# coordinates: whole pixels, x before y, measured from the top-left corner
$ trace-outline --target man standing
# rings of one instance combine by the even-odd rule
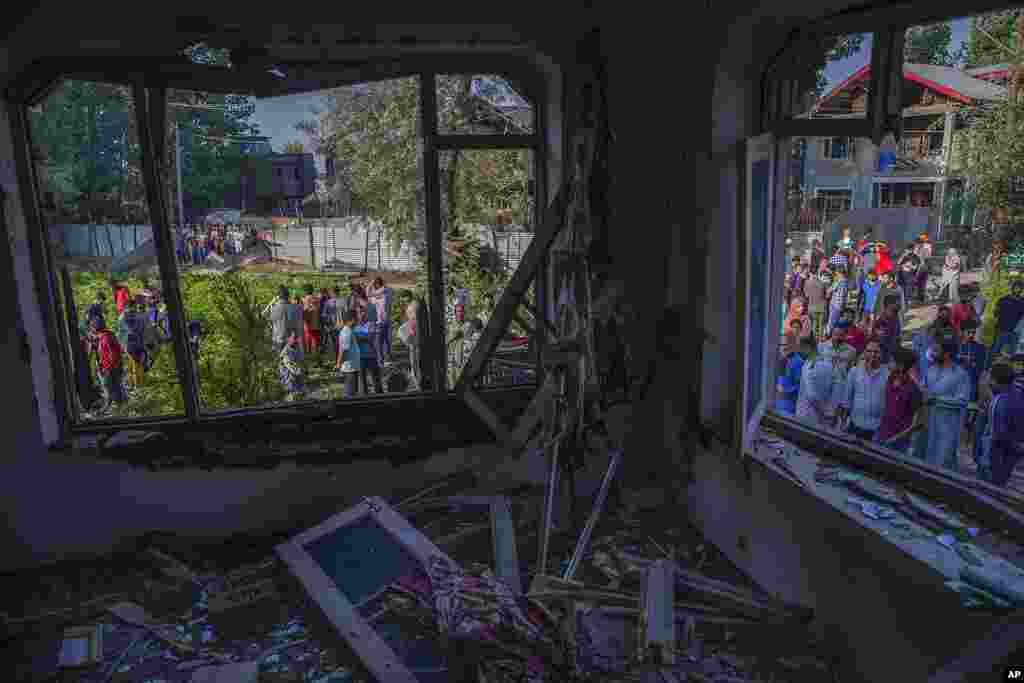
[[[847,334],[849,322],[844,319],[836,323],[831,332],[831,338],[819,344],[818,355],[832,357],[835,370],[837,383],[846,381],[847,374],[856,361],[857,353],[855,349],[847,343]]]
[[[803,285],[807,301],[808,311],[812,324],[812,330],[815,340],[822,337],[825,320],[826,301],[825,297],[827,286],[821,275],[811,274]]]
[[[1010,368],[1004,365],[998,365],[993,368],[992,377],[993,398],[990,407],[990,421],[985,437],[990,454],[992,483],[1003,486],[1009,481],[1016,465],[1024,452],[1024,395],[1014,383],[1013,373]]]
[[[826,329],[826,335],[831,335],[833,326],[837,323],[841,315],[845,309],[848,297],[848,284],[845,269],[839,267],[836,271],[835,280],[832,285],[828,295],[829,305],[829,317]]]
[[[144,299],[140,296],[137,300],[137,310],[132,310],[131,306],[127,306],[119,322],[119,339],[124,350],[129,355],[129,384],[132,389],[137,390],[142,387],[144,380],[146,355],[145,312],[145,306]]]
[[[386,286],[382,278],[378,276],[373,281],[369,293],[369,301],[374,304],[377,314],[377,321],[375,334],[377,347],[379,355],[379,361],[382,365],[390,361],[391,351],[391,320],[392,290]]]
[[[988,352],[986,348],[975,339],[978,326],[977,320],[967,319],[961,325],[961,342],[957,358],[958,364],[967,371],[971,381],[970,401],[975,403],[978,399],[978,386],[981,374],[986,369]]]
[[[1011,283],[1010,294],[999,299],[996,305],[995,313],[996,321],[996,338],[993,344],[992,351],[993,356],[998,355],[1004,347],[1008,347],[1011,353],[1015,352],[1018,344],[1018,340],[1015,331],[1018,324],[1024,315],[1024,284],[1021,280],[1015,280]]]
[[[872,441],[880,426],[885,404],[885,392],[890,369],[881,365],[881,349],[877,339],[868,340],[864,353],[864,363],[850,370],[845,387],[840,396],[837,412],[841,421],[844,416],[849,416],[848,433],[867,441]]]
[[[881,362],[888,365],[895,356],[896,352],[901,348],[902,327],[900,317],[900,301],[896,295],[890,295],[885,298],[883,310],[874,327],[874,334],[879,339],[881,351]]]
[[[966,409],[971,397],[970,380],[969,374],[954,361],[959,349],[959,344],[947,341],[942,344],[935,343],[929,353],[930,366],[926,374],[925,388],[927,393],[928,417],[925,458],[931,464],[943,466],[954,471],[958,471],[960,437]]]
[[[878,433],[878,440],[884,446],[905,454],[909,453],[912,445],[912,435],[924,426],[924,394],[909,373],[916,363],[916,357],[911,350],[899,348],[896,352],[886,387],[885,407]]]

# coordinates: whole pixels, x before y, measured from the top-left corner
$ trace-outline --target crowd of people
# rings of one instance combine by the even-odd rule
[[[934,320],[905,340],[903,331],[910,302],[924,302],[928,279],[927,262],[933,249],[923,234],[892,263],[886,244],[872,239],[870,232],[854,244],[846,230],[832,257],[826,258],[817,242],[805,256],[795,258],[785,283],[786,310],[775,400],[776,409],[814,426],[845,431],[855,437],[952,470],[959,470],[961,443],[971,450],[979,478],[1005,486],[1024,450],[1024,345],[1017,347],[1024,338],[1024,281],[1013,281],[1010,294],[995,302],[996,338],[990,349],[976,339],[987,301],[960,289],[963,262],[954,249],[948,251],[936,289],[948,292],[949,304],[939,306]]]
[[[208,225],[188,224],[176,231],[175,250],[179,263],[183,265],[203,265],[213,253],[222,257],[242,253],[248,243],[256,238],[258,232],[255,226],[248,224],[237,225],[230,223],[223,225]]]
[[[348,397],[371,393],[384,393],[381,371],[392,363],[392,292],[378,276],[368,288],[353,283],[350,294],[343,295],[340,287],[316,291],[312,285],[306,285],[302,296],[292,296],[287,287],[281,287],[276,298],[263,310],[270,323],[270,335],[278,361],[279,379],[290,401],[306,395],[305,375],[310,363],[333,364]],[[103,401],[94,409],[100,414],[107,412],[113,404],[126,402],[133,393],[144,386],[146,374],[152,367],[163,347],[172,341],[166,306],[159,293],[143,278],[141,288],[133,294],[122,281],[112,280],[111,287],[117,321],[107,321],[107,293],[99,290],[94,301],[85,307],[80,334],[90,371],[95,372]],[[396,331],[408,351],[411,366],[410,380],[414,389],[419,386],[418,343],[416,329],[416,305],[413,301],[405,308],[403,325]],[[203,330],[200,320],[194,319],[187,323],[187,336],[194,357],[198,357]]]
[[[290,399],[300,398],[306,394],[305,367],[304,360],[311,355],[325,363],[334,360],[334,370],[340,373],[346,397],[369,394],[372,385],[374,395],[384,393],[381,370],[392,363],[392,345],[391,312],[393,304],[393,293],[378,276],[368,289],[354,283],[348,296],[343,296],[340,288],[315,290],[312,285],[305,285],[305,296],[292,296],[287,287],[281,287],[275,300],[268,305],[265,311],[270,320],[272,341],[280,359],[279,372],[282,383]],[[419,383],[415,303],[410,303],[404,312],[405,320],[398,333],[410,355],[411,373],[410,378],[414,389]]]

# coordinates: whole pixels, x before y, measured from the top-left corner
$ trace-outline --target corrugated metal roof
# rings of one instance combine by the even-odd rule
[[[973,77],[964,71],[951,67],[939,66],[927,64],[908,64],[904,64],[904,73],[909,72],[957,92],[974,100],[997,100],[1006,96],[1006,88]]]

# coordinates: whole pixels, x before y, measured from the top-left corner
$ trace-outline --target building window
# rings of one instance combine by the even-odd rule
[[[345,170],[367,216],[387,226],[372,242],[342,225],[280,229],[280,207],[303,210],[303,197],[281,197],[277,179],[303,180],[302,166],[273,166],[270,158],[243,157],[244,145],[224,145],[258,127],[250,95],[67,80],[32,107],[24,135],[46,153],[37,164],[40,197],[55,198],[37,206],[43,220],[43,253],[55,254],[44,265],[60,343],[52,347],[57,382],[66,389],[61,412],[67,437],[75,431],[113,430],[128,421],[174,418],[195,422],[232,412],[282,407],[295,402],[346,400],[417,392],[448,393],[458,371],[445,372],[447,342],[471,320],[487,322],[529,238],[488,246],[478,226],[520,226],[523,234],[532,232],[541,195],[529,190],[544,159],[542,126],[532,118],[533,103],[505,82],[500,106],[530,110],[516,136],[496,128],[493,142],[481,127],[508,123],[501,115],[477,122],[474,139],[450,133],[459,123],[455,103],[423,94],[419,77],[362,84],[357,112],[327,110],[346,160]],[[349,294],[341,273],[354,269],[381,273],[392,294],[357,301],[351,349],[339,361],[349,366],[357,353],[363,369],[352,383],[336,369],[339,320],[323,317],[317,300],[325,289],[341,311]],[[477,384],[497,387],[534,382],[536,353],[503,362]],[[455,217],[440,214],[446,196],[420,220],[427,168],[432,168],[459,197]],[[441,245],[434,253],[449,254],[442,244],[448,224],[481,245],[446,261],[449,269],[435,268],[418,243]],[[429,273],[430,309],[414,306],[413,292],[395,284],[422,270]],[[208,227],[218,221],[253,223],[259,238],[241,244]],[[308,275],[254,276],[247,264],[263,263],[263,271],[285,261],[306,266]],[[171,144],[152,151],[135,132],[163,121]],[[427,315],[419,329],[448,328],[430,337],[437,344],[418,346],[409,319]],[[460,279],[496,251],[495,277]],[[138,93],[167,112],[161,117],[133,105]],[[459,76],[430,76],[429,87],[447,87]],[[367,322],[376,312],[389,323],[372,334]],[[512,342],[535,351],[523,328]],[[295,106],[295,123],[308,117],[307,105]],[[278,286],[292,284],[286,302],[278,299]],[[110,259],[111,268],[96,270],[96,258]],[[155,152],[165,155],[164,163],[148,164]],[[421,102],[439,104],[427,116]],[[149,207],[153,197],[171,206]],[[236,165],[224,149],[235,149]],[[173,140],[185,138],[187,151]],[[119,367],[113,349],[122,350]],[[395,125],[396,110],[405,118]]]
[[[878,189],[876,208],[931,207],[934,199],[935,183],[880,183],[876,185]]]
[[[850,210],[852,201],[852,190],[848,189],[827,189],[825,190],[816,190],[815,194],[820,203],[824,224],[828,224],[844,212]]]
[[[823,158],[830,160],[844,160],[849,159],[852,155],[852,142],[850,138],[842,137],[832,137],[823,139]]]

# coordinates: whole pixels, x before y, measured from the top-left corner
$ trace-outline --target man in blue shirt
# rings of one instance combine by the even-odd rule
[[[1024,452],[1024,395],[1019,386],[1015,385],[1012,370],[1004,365],[993,366],[992,377],[993,398],[990,408],[990,426],[985,437],[990,444],[992,483],[1002,486],[1008,482],[1016,465]]]
[[[996,356],[1004,346],[1009,346],[1011,353],[1015,352],[1018,342],[1015,330],[1022,317],[1024,317],[1024,282],[1015,279],[1011,284],[1011,293],[998,300],[995,311],[996,321],[996,338],[993,344],[992,355]]]

